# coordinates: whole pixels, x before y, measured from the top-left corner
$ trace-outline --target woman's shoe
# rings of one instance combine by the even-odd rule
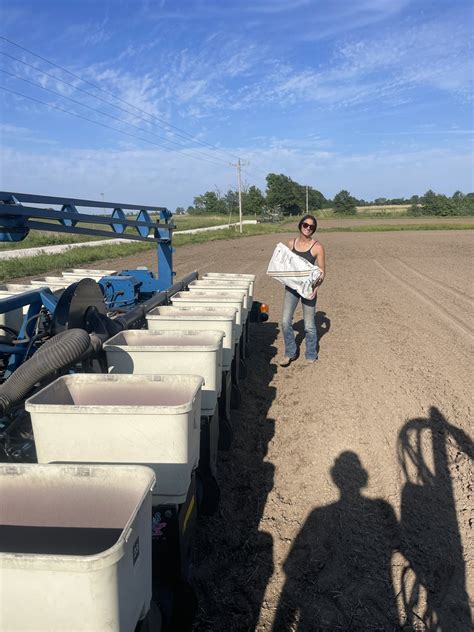
[[[296,360],[296,356],[291,357],[285,356],[279,361],[279,366],[282,367],[286,367],[290,365],[292,361]]]

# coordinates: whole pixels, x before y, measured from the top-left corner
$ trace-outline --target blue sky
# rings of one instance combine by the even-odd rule
[[[0,85],[17,94],[0,89],[1,138],[0,188],[6,190],[81,197],[162,205],[172,208],[191,204],[194,196],[208,190],[236,187],[236,170],[228,164],[240,157],[245,163],[243,182],[264,188],[267,172],[285,173],[302,184],[312,185],[330,198],[343,187],[359,198],[411,196],[432,189],[444,193],[473,190],[473,5],[469,0],[236,0],[231,4],[216,0],[67,0],[4,0],[0,7],[0,35],[12,41],[0,40]],[[45,106],[38,100],[73,113],[77,117]]]

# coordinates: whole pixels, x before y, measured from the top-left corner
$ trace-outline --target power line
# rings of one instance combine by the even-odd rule
[[[4,36],[0,35],[0,39],[11,44],[53,66],[65,72],[96,89],[141,112],[147,116],[176,131],[177,135],[185,135],[189,139],[198,144],[209,147],[222,153],[228,157],[239,158],[233,154],[225,151],[212,144],[197,139],[187,132],[159,117],[149,113],[137,106],[125,100],[109,91],[102,88],[96,84],[87,80],[67,69],[49,60],[21,45],[20,45]],[[108,103],[114,107],[118,106]]]
[[[269,172],[265,172],[262,168],[258,167],[253,167],[253,171],[254,173],[253,175],[244,169],[242,169],[242,173],[250,178],[254,177],[255,172],[260,175],[266,179],[267,176]]]
[[[55,95],[68,100],[75,104],[88,109],[99,114],[110,118],[124,124],[129,125],[141,131],[152,135],[168,143],[177,145],[184,150],[188,149],[175,141],[168,139],[153,132],[142,128],[139,126],[96,108],[76,100],[68,96],[25,78],[0,68],[0,72],[1,72],[15,78]],[[219,162],[220,158],[215,158],[209,159],[207,154],[193,148],[188,148],[205,157],[204,159],[213,164],[220,166],[227,164],[223,161]],[[184,154],[194,158],[195,154]],[[169,148],[172,151],[178,151]]]
[[[0,89],[10,93],[57,110],[75,117],[100,126],[114,131],[151,144],[158,147],[163,148],[163,146],[150,140],[111,126],[101,122],[93,120],[78,114],[32,97],[15,91],[0,85]],[[223,165],[219,163],[213,163],[222,168]],[[185,154],[190,158],[194,158],[194,155]],[[169,150],[173,152],[178,150]]]
[[[3,51],[0,51],[1,54],[22,64],[42,74],[51,78],[93,98],[146,122],[147,123],[151,122],[131,111],[114,104],[103,98],[76,86],[73,84],[62,79],[35,66],[17,58]],[[201,154],[210,157],[215,160],[224,160],[219,157],[214,157],[209,154],[206,154],[193,147],[189,147],[182,145],[176,141],[165,139],[166,141],[171,143]],[[153,134],[159,138],[165,138],[147,130],[144,130],[148,133]],[[17,77],[24,81],[30,81],[18,76]],[[33,84],[45,89],[44,87],[37,84]],[[104,113],[106,115],[115,118],[111,115]],[[64,96],[61,93],[60,96]]]

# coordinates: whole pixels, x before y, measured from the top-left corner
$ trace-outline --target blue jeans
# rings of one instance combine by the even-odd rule
[[[296,356],[297,350],[293,328],[293,316],[299,301],[301,299],[303,312],[306,348],[305,358],[312,361],[318,357],[317,350],[318,339],[315,319],[316,307],[316,298],[311,300],[302,298],[297,292],[289,288],[285,288],[285,292],[282,317],[282,327],[285,349],[285,356],[292,358]]]

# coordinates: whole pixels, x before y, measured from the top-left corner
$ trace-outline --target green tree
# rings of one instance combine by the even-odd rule
[[[242,204],[243,208],[243,212],[246,214],[256,214],[260,215],[262,213],[262,209],[265,204],[265,198],[259,188],[253,185],[243,194]]]
[[[223,198],[225,203],[226,211],[228,213],[235,213],[239,211],[239,206],[238,191],[231,189],[230,188]]]
[[[422,198],[422,202],[420,210],[422,215],[427,215],[444,216],[455,215],[457,212],[457,206],[456,201],[451,198],[448,198],[446,195],[438,194],[431,190],[428,190]]]
[[[472,215],[474,212],[474,197],[472,193],[466,194],[457,189],[453,195],[450,201],[451,202],[453,214],[460,215]]]
[[[275,207],[280,206],[284,215],[299,215],[305,207],[301,205],[301,196],[299,195],[298,186],[291,178],[282,174],[277,174],[269,173],[266,178],[267,185],[266,196],[267,204],[271,207]]]
[[[184,207],[179,206],[175,209],[174,214],[177,215],[182,215],[186,213],[186,209],[185,211]]]
[[[470,192],[471,193],[468,193],[462,198],[461,213],[465,215],[473,215],[474,213],[474,193]]]
[[[226,209],[224,200],[214,191],[207,191],[202,195],[194,197],[194,204],[195,212],[200,214],[204,213],[209,214],[225,214]]]
[[[334,209],[335,213],[347,215],[356,215],[356,200],[350,194],[347,190],[341,190],[334,198]]]
[[[323,207],[326,201],[324,195],[319,191],[310,186],[307,187],[308,197],[308,209],[311,214]],[[306,209],[306,186],[300,185],[298,183],[294,183],[295,185],[295,192],[297,196],[299,205],[303,213]]]
[[[308,204],[310,211],[314,211],[323,208],[326,202],[326,198],[320,191],[315,189],[312,187],[308,187]]]

